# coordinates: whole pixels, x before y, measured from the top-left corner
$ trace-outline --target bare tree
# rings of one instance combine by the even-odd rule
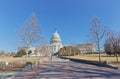
[[[76,46],[78,45],[73,41],[68,45],[73,47],[76,48],[78,48]],[[75,56],[75,49],[72,49],[70,46],[69,50],[70,48],[70,54],[73,53],[74,53]],[[72,50],[73,50],[73,51],[72,52]]]
[[[107,38],[104,45],[104,49],[106,54],[110,56],[114,54],[113,52],[112,45],[109,39],[110,38]]]
[[[44,55],[47,56],[50,54],[49,49],[50,48],[46,45],[46,41],[44,37],[43,36],[41,42],[42,48],[43,49],[41,49]]]
[[[40,32],[39,23],[38,25],[37,19],[34,13],[33,13],[31,17],[30,15],[30,18],[26,21],[25,22],[23,25],[24,26],[21,26],[18,30],[18,34],[20,38],[19,42],[25,46],[27,46],[29,48],[31,46],[33,46],[39,44],[41,39]]]
[[[116,58],[116,62],[118,63],[118,53],[120,46],[120,34],[118,33],[116,33],[112,31],[111,31],[107,34],[108,38],[107,36],[107,41],[109,41],[109,43],[111,46],[112,51],[110,52],[113,52]]]
[[[90,40],[94,43],[95,43],[97,51],[98,51],[99,55],[99,60],[101,63],[101,54],[100,56],[101,52],[101,48],[104,40],[104,38],[106,35],[106,27],[105,26],[101,26],[100,23],[100,19],[99,21],[98,17],[94,17],[91,24],[89,36],[90,36]]]
[[[35,53],[36,53],[42,56],[42,55],[47,56],[50,54],[49,51],[49,46],[46,45],[46,42],[44,37],[41,37],[41,42],[40,46],[37,47],[35,51]]]
[[[7,53],[3,50],[0,50],[0,56],[5,56],[6,54]]]

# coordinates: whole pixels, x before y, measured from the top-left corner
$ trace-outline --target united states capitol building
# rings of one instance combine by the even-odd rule
[[[52,36],[50,42],[50,44],[49,45],[34,47],[20,47],[19,46],[18,51],[21,50],[26,50],[27,53],[30,49],[32,52],[31,56],[41,56],[45,55],[45,54],[50,56],[54,54],[58,53],[58,52],[60,49],[61,48],[65,46],[63,45],[62,42],[60,35],[59,35],[57,30],[56,29]],[[89,53],[97,51],[95,49],[95,45],[92,43],[84,43],[82,44],[77,44],[76,46],[81,52],[82,53]],[[66,46],[68,45],[64,45]]]

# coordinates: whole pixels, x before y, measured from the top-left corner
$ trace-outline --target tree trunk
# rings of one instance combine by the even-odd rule
[[[100,49],[99,40],[98,42],[98,48],[99,58],[99,62],[101,62],[101,54]]]
[[[100,55],[101,52],[99,50],[99,62],[101,62],[101,53]]]
[[[115,51],[116,61],[117,64],[118,62],[118,58],[117,51]]]

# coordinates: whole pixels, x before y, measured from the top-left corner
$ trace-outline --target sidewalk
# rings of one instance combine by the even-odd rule
[[[29,70],[28,70],[24,72],[20,75],[15,77],[14,79],[120,79],[120,70],[116,70],[108,68],[103,67],[99,67],[91,65],[80,63],[79,63],[68,61],[67,62],[63,60],[59,61],[61,60],[59,58],[57,62],[57,58],[56,61],[47,60],[43,62],[37,67],[33,69]]]

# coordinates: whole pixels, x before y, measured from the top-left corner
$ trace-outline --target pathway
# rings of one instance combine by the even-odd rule
[[[15,77],[14,79],[120,79],[120,72],[119,68],[118,70],[108,68],[95,66],[86,64],[73,62],[69,61],[65,61],[61,60],[63,61],[44,61],[44,62],[40,64],[40,66],[31,70],[28,70],[24,72],[20,75]]]

